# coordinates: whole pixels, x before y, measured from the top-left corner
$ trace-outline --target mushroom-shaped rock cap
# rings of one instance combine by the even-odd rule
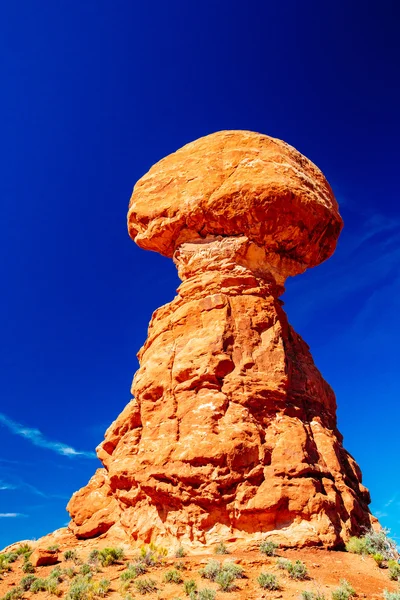
[[[222,131],[201,138],[188,144],[155,164],[136,184],[130,202],[128,217],[129,234],[139,246],[171,257],[181,243],[211,236],[247,236],[249,240],[264,248],[267,254],[299,266],[291,270],[294,274],[321,263],[333,253],[342,224],[334,194],[321,171],[293,147],[280,140],[249,131]]]

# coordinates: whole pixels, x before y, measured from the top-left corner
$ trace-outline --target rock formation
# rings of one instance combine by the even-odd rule
[[[145,344],[139,353],[140,367],[133,380],[133,398],[109,429],[97,451],[104,468],[97,471],[87,486],[73,495],[68,507],[72,519],[69,528],[79,540],[104,534],[134,543],[152,542],[201,549],[222,540],[245,548],[268,536],[287,546],[321,545],[333,548],[371,523],[368,492],[362,484],[360,469],[344,448],[336,424],[336,396],[314,365],[308,346],[288,323],[280,298],[286,279],[320,263],[332,255],[343,223],[332,190],[317,167],[293,148],[280,140],[251,132],[227,131],[200,138],[157,163],[134,187],[128,215],[129,233],[139,246],[173,258],[182,281],[176,299],[154,312]]]

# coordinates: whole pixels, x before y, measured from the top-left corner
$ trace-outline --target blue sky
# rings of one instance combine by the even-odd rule
[[[288,282],[284,300],[291,323],[310,345],[315,361],[337,394],[339,426],[347,449],[356,457],[373,498],[372,511],[400,538],[399,401],[398,353],[400,329],[398,301],[400,294],[400,215],[398,191],[400,119],[398,9],[395,2],[284,2],[203,1],[138,2],[129,0],[35,1],[3,2],[0,8],[0,44],[2,139],[1,209],[2,213],[0,314],[2,337],[0,352],[0,547],[16,540],[40,536],[67,523],[66,503],[73,492],[86,483],[99,463],[93,453],[105,430],[130,398],[129,389],[152,310],[173,298],[178,281],[172,261],[135,247],[126,233],[126,208],[134,183],[157,160],[197,137],[222,129],[251,129],[284,139],[313,160],[326,174],[338,199],[345,224],[335,256],[326,263]]]

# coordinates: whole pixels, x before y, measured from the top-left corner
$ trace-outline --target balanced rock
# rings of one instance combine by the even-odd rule
[[[194,141],[156,164],[135,186],[127,215],[130,235],[140,246],[173,258],[182,281],[176,299],[154,312],[145,344],[139,353],[140,367],[133,380],[133,398],[109,429],[97,452],[105,468],[99,469],[87,486],[75,494],[67,506],[72,519],[69,528],[80,539],[103,535],[135,543],[153,542],[196,549],[206,548],[219,541],[229,541],[237,547],[248,547],[267,536],[286,546],[320,545],[333,548],[371,524],[368,492],[361,482],[360,469],[342,445],[342,437],[337,429],[335,395],[315,366],[307,345],[288,323],[280,299],[286,279],[324,261],[333,253],[342,225],[335,198],[324,176],[313,163],[282,141],[251,132],[223,131]]]

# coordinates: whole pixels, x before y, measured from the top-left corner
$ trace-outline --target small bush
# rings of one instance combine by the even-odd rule
[[[143,578],[144,579],[140,579],[135,582],[135,586],[137,590],[140,594],[145,595],[145,594],[157,591],[157,584],[155,580],[148,578],[147,579]]]
[[[93,549],[90,553],[88,559],[88,563],[93,565],[97,565],[100,561],[100,551],[97,549]]]
[[[291,564],[291,561],[284,559],[279,558],[277,561],[277,565],[279,569],[287,570],[289,564]]]
[[[53,579],[59,583],[62,582],[63,578],[63,572],[59,566],[57,566],[50,572],[49,577]]]
[[[348,600],[354,597],[356,591],[352,588],[351,584],[344,579],[342,579],[338,588],[332,592],[332,600]]]
[[[124,552],[122,548],[107,547],[99,551],[98,556],[100,562],[103,567],[109,566],[113,564],[118,563],[124,556]]]
[[[211,559],[208,562],[204,568],[200,570],[200,574],[202,578],[205,578],[210,580],[211,581],[215,581],[216,578],[221,569],[221,566],[219,562]]]
[[[379,553],[387,560],[393,559],[397,559],[399,556],[396,544],[388,535],[390,533],[389,529],[383,529],[379,531],[375,531],[372,529],[366,532],[364,538],[366,542],[368,550],[370,554],[375,554]]]
[[[31,562],[30,561],[26,561],[22,566],[22,571],[25,573],[33,573],[35,572],[35,568]]]
[[[197,586],[196,582],[192,579],[190,580],[186,580],[184,583],[184,590],[186,595],[190,596],[190,594],[198,592],[197,591]]]
[[[160,564],[165,556],[167,556],[168,552],[165,548],[156,546],[155,544],[151,544],[148,546],[142,546],[140,553],[139,561],[144,563],[149,566],[154,566]]]
[[[232,561],[227,561],[223,564],[222,569],[223,571],[231,573],[234,577],[236,579],[240,579],[245,577],[243,568]]]
[[[120,574],[120,579],[123,581],[128,582],[133,580],[137,578],[140,573],[139,573],[135,565],[128,565],[127,569]],[[146,569],[147,571],[147,566]]]
[[[215,591],[210,589],[205,588],[203,589],[198,591],[197,596],[195,594],[191,594],[190,596],[190,600],[215,600],[216,596],[216,592]]]
[[[50,552],[51,552],[55,553],[59,551],[59,545],[55,544],[51,545],[46,549]]]
[[[24,593],[24,591],[19,587],[17,586],[7,592],[3,597],[2,600],[17,600],[23,597]]]
[[[269,590],[279,590],[280,586],[277,578],[274,574],[268,573],[261,573],[257,579],[258,583],[259,584],[261,588]]]
[[[292,561],[285,559],[278,559],[277,564],[278,568],[286,570],[288,573],[290,578],[297,580],[304,580],[308,578],[307,568],[305,564],[301,561],[297,560],[293,563]]]
[[[384,556],[383,555],[379,553],[376,553],[372,555],[372,557],[376,563],[379,568],[382,568],[384,560]]]
[[[100,597],[102,597],[106,596],[106,595],[110,589],[110,581],[106,579],[102,579],[96,584],[95,585],[95,594]]]
[[[41,591],[46,591],[46,580],[42,578],[36,578],[34,582],[31,584],[30,591],[36,594],[37,593]]]
[[[221,591],[228,592],[232,591],[237,588],[234,583],[235,577],[233,573],[225,570],[221,570],[217,575],[215,579],[216,583],[220,586]]]
[[[110,588],[110,583],[107,579],[103,579],[99,582],[92,582],[91,575],[79,576],[73,581],[66,596],[66,600],[91,600],[96,597],[104,597],[108,592]]]
[[[19,556],[23,555],[24,556],[28,554],[30,555],[32,553],[32,549],[30,545],[28,544],[22,544],[16,549],[15,553]]]
[[[398,559],[399,555],[395,542],[388,535],[390,530],[386,529],[383,529],[377,532],[370,528],[363,537],[351,537],[346,545],[346,551],[358,554],[369,554],[373,555],[378,554],[382,555],[384,560],[389,560]]]
[[[93,571],[91,571],[91,567],[89,564],[85,563],[81,565],[79,572],[82,575],[87,575]]]
[[[187,568],[183,561],[178,561],[173,564],[174,568],[178,570],[183,571],[187,570]]]
[[[66,551],[65,551],[63,556],[66,561],[74,561],[75,563],[79,561],[78,556],[75,550],[68,550]]]
[[[308,578],[307,568],[305,564],[300,560],[296,560],[294,563],[290,562],[286,568],[288,572],[290,578],[297,580],[304,580]]]
[[[305,600],[326,600],[325,597],[324,593],[317,591],[318,592],[304,591],[302,593],[302,599]]]
[[[45,579],[45,590],[49,593],[54,595],[59,596],[63,593],[58,588],[58,582],[56,578],[48,577],[50,578]]]
[[[400,591],[398,592],[390,592],[386,590],[384,590],[384,600],[400,600]]]
[[[179,584],[183,583],[183,580],[181,575],[178,570],[174,569],[167,571],[164,576],[164,581],[167,583],[172,583]]]
[[[367,542],[365,538],[351,537],[348,541],[345,546],[347,552],[353,553],[361,555],[369,554],[369,550],[368,547]]]
[[[275,556],[276,550],[279,548],[278,544],[274,543],[275,542],[265,540],[260,544],[259,549],[262,553],[268,556]]]
[[[176,550],[175,555],[175,557],[178,558],[182,558],[186,556],[186,553],[183,547],[181,546]]]
[[[395,560],[389,560],[388,562],[389,576],[391,580],[399,580],[400,582],[400,564]]]
[[[223,542],[221,542],[215,547],[214,552],[214,553],[218,555],[222,555],[229,554],[229,552],[226,546]]]
[[[64,574],[71,579],[73,579],[77,574],[76,570],[72,567],[71,567],[64,569]]]
[[[28,576],[23,577],[19,585],[20,586],[22,590],[27,591],[31,588],[31,586],[36,579],[37,578],[33,575],[26,575]]]

